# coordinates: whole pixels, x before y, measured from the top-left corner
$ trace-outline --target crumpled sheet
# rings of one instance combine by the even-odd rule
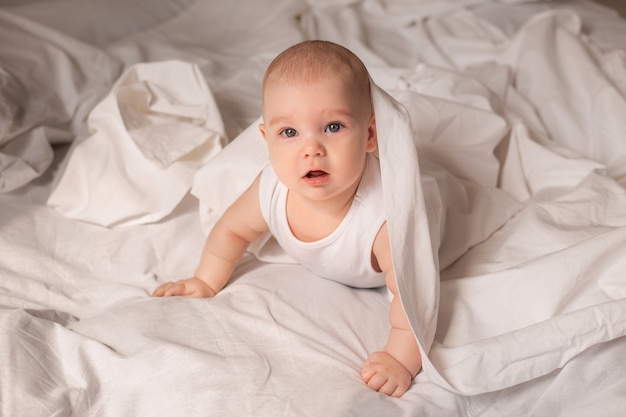
[[[79,133],[90,110],[102,97],[111,84],[119,74],[120,62],[90,46],[46,27],[0,10],[0,38],[4,39],[0,53],[0,193],[9,192],[22,187],[43,174],[51,164],[53,159],[52,145],[70,142]]]
[[[537,15],[510,38],[465,10],[422,21],[398,6],[391,15],[374,0],[362,4],[319,5],[298,17],[304,37],[330,39],[352,48],[369,66],[374,81],[405,107],[413,124],[410,132],[405,111],[378,89],[375,96],[382,139],[380,155],[393,213],[389,218],[393,250],[403,302],[425,355],[424,377],[454,392],[473,394],[500,390],[550,373],[594,346],[624,335],[626,315],[623,269],[625,230],[624,153],[624,121],[614,116],[624,109],[624,52],[600,53],[583,39],[580,20],[574,13],[561,11]],[[249,184],[264,156],[244,146],[258,127],[253,123],[245,133],[213,158],[195,175],[193,191],[201,202],[204,225],[208,228],[227,202],[232,200]],[[97,211],[90,221],[106,224],[142,223],[163,217],[178,199],[176,195],[166,203],[144,205],[132,198],[120,202],[127,207],[112,219]],[[141,166],[159,167],[160,162],[149,161],[150,152],[135,151]],[[368,38],[368,45],[353,28],[380,35]],[[142,194],[144,184],[138,183],[130,195]],[[107,188],[89,188],[86,192],[111,191]],[[239,165],[235,171],[229,155],[236,157]],[[238,169],[250,157],[248,171]],[[124,142],[140,148],[134,137]],[[158,206],[161,210],[154,216],[149,212]],[[281,259],[274,247],[273,260]],[[205,193],[218,192],[215,198]]]
[[[105,226],[142,224],[163,219],[179,204],[190,189],[196,171],[221,149],[225,143],[224,126],[214,98],[197,66],[190,63],[175,61],[138,64],[128,69],[114,85],[109,95],[91,111],[87,123],[92,134],[84,140],[75,142],[61,176],[48,200],[48,204],[69,217]]]
[[[402,302],[423,352],[425,376],[447,389],[468,395],[500,390],[550,373],[590,347],[626,335],[626,289],[622,261],[626,256],[626,190],[617,182],[622,180],[623,135],[626,125],[606,109],[624,108],[624,96],[612,85],[578,37],[581,21],[571,12],[549,12],[530,20],[510,42],[500,38],[487,52],[488,38],[482,46],[481,61],[491,55],[493,62],[476,62],[475,51],[465,57],[454,56],[465,69],[446,69],[420,64],[413,72],[400,76],[391,92],[398,102],[374,85],[373,96],[379,139],[379,151],[392,253]],[[268,160],[258,129],[259,119],[197,174],[192,193],[200,199],[206,228],[252,181]],[[259,257],[274,261],[282,259],[275,245],[253,247]],[[453,18],[468,24],[480,24],[470,15],[462,12]],[[601,141],[590,147],[586,138],[600,128]],[[216,178],[229,178],[218,186]]]

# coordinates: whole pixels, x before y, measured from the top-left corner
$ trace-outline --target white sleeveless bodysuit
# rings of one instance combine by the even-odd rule
[[[368,153],[366,167],[350,209],[338,227],[329,235],[320,240],[312,242],[304,242],[294,236],[289,226],[286,214],[286,205],[288,190],[278,179],[271,165],[266,166],[261,175],[259,192],[261,211],[271,233],[286,253],[299,263],[319,276],[351,286],[362,288],[378,287],[384,285],[384,274],[375,270],[371,264],[373,243],[378,232],[385,221],[379,162],[375,156]]]

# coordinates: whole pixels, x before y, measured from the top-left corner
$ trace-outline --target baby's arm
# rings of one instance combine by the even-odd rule
[[[390,306],[389,317],[391,328],[388,339],[383,351],[372,353],[363,365],[361,372],[362,377],[369,387],[377,391],[396,397],[400,397],[408,390],[412,379],[419,371],[422,365],[421,356],[417,343],[401,304],[396,282],[391,256],[386,222],[378,234],[374,246],[374,252],[380,268],[385,274],[385,279],[387,287],[393,296]]]
[[[213,228],[207,238],[202,252],[200,261],[193,278],[174,282],[164,283],[155,289],[152,296],[175,296],[212,297],[226,285],[237,263],[243,255],[251,242],[257,239],[267,230],[267,226],[261,214],[259,202],[259,178],[258,176],[253,185],[238,198],[226,211]]]

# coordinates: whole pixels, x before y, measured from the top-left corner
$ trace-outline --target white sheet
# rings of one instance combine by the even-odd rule
[[[196,176],[196,193],[202,202],[199,217],[197,197],[187,196],[159,222],[108,229],[67,218],[44,205],[56,180],[72,172],[55,162],[55,171],[19,190],[0,196],[0,364],[0,409],[2,415],[383,415],[584,416],[595,414],[620,417],[626,407],[626,381],[620,365],[626,360],[624,330],[624,192],[620,162],[624,152],[618,139],[623,125],[609,116],[623,104],[624,54],[608,47],[614,43],[579,32],[623,22],[582,2],[558,3],[582,12],[583,22],[569,12],[537,16],[520,29],[514,22],[554,4],[480,5],[479,16],[462,10],[421,19],[414,5],[398,3],[391,9],[378,1],[352,3],[258,2],[234,15],[231,4],[182,3],[170,10],[167,2],[134,30],[131,14],[114,26],[94,18],[90,29],[60,23],[31,5],[29,15],[39,23],[3,12],[14,28],[0,33],[13,44],[35,30],[41,48],[79,36],[87,55],[64,52],[78,63],[66,76],[47,77],[39,64],[33,66],[50,91],[72,107],[77,96],[63,87],[68,80],[90,78],[78,88],[80,112],[71,117],[54,112],[50,120],[33,119],[46,132],[59,119],[65,141],[83,121],[120,73],[134,63],[178,58],[198,65],[219,107],[227,136],[232,138],[258,118],[260,77],[272,57],[289,44],[313,35],[342,42],[363,56],[376,82],[406,106],[413,120],[423,172],[436,179],[424,181],[426,191],[440,185],[445,222],[430,222],[440,265],[442,269],[438,309],[433,296],[438,281],[410,281],[428,287],[422,292],[408,286],[402,291],[409,304],[426,309],[412,319],[426,349],[432,338],[429,360],[409,392],[400,400],[379,396],[360,383],[357,368],[368,353],[385,343],[387,302],[384,292],[355,290],[313,277],[296,265],[267,264],[248,258],[237,272],[238,278],[215,300],[154,300],[146,297],[158,282],[191,274],[204,239],[201,222],[207,227],[214,217],[205,213],[207,190]],[[238,187],[245,186],[245,171],[231,164],[227,182],[220,176],[216,185],[223,205]],[[545,89],[541,72],[562,73]],[[81,68],[95,55],[102,57],[91,73]],[[575,55],[547,53],[547,46],[570,51]],[[590,107],[610,109],[587,118]],[[217,157],[237,150],[237,140]],[[563,93],[592,98],[577,101]],[[248,170],[263,156],[254,154]],[[98,2],[101,17],[109,6]],[[495,27],[480,15],[502,24]],[[19,98],[12,108],[28,103]],[[578,126],[571,129],[560,118]]]
[[[46,27],[0,10],[0,30],[4,45],[0,49],[0,192],[12,191],[26,184],[43,173],[51,164],[53,157],[51,144],[68,142],[79,132],[88,113],[118,74],[120,63],[100,51]]]
[[[169,215],[189,191],[196,171],[223,148],[225,141],[224,126],[214,98],[197,66],[186,62],[170,61],[158,63],[137,64],[128,69],[114,85],[110,94],[92,110],[86,123],[91,135],[83,140],[74,142],[69,159],[64,167],[64,171],[48,200],[48,204],[69,217],[106,226],[141,224],[160,220]]]

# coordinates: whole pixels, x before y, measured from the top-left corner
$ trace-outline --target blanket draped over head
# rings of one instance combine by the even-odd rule
[[[610,116],[626,112],[618,68],[606,58],[603,71],[593,70],[602,57],[589,54],[579,39],[580,23],[572,13],[546,13],[531,20],[512,39],[499,39],[495,31],[487,31],[479,46],[485,59],[465,62],[459,53],[455,69],[445,67],[421,64],[400,74],[371,65],[373,103],[377,119],[378,147],[392,257],[401,300],[422,352],[425,376],[451,391],[473,394],[502,389],[552,372],[591,346],[626,335],[626,293],[624,279],[626,252],[626,199],[623,144],[624,120]],[[208,230],[224,210],[248,187],[268,161],[267,150],[258,130],[259,118],[222,150],[223,128],[213,98],[194,65],[181,62],[164,62],[134,66],[121,80],[110,96],[89,116],[94,135],[76,145],[48,203],[71,217],[107,225],[140,223],[165,217],[193,184],[192,192],[200,201],[202,222]],[[286,260],[272,240],[263,240],[250,249],[262,259],[276,262]],[[186,146],[176,154],[162,142],[175,131]],[[603,135],[592,147],[580,133],[586,129]],[[167,125],[166,134],[155,139],[141,129],[165,132],[154,125]],[[108,187],[93,186],[119,174]],[[168,68],[189,76],[168,77]],[[553,54],[554,50],[569,50],[565,55]],[[88,161],[95,151],[101,158]],[[470,22],[466,14],[455,17]],[[114,201],[116,210],[105,208]],[[95,162],[103,169],[92,170]],[[367,51],[355,50],[362,57]]]

